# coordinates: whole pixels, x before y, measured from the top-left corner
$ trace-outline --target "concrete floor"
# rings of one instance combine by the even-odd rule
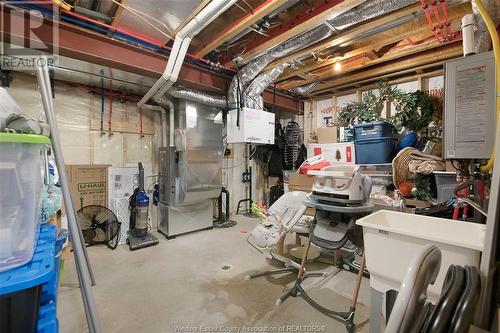
[[[112,251],[104,246],[90,247],[88,251],[97,283],[93,290],[102,326],[104,332],[202,332],[233,332],[244,331],[242,327],[260,329],[260,333],[285,325],[311,325],[318,329],[306,332],[346,332],[344,323],[328,317],[316,311],[301,298],[290,298],[279,307],[274,304],[276,300],[292,283],[294,276],[263,277],[247,281],[244,276],[256,271],[273,268],[272,263],[248,244],[245,238],[259,220],[237,216],[238,225],[231,228],[196,232],[180,236],[175,239],[168,241],[160,234],[160,245],[131,252],[123,245]],[[86,324],[72,256],[68,256],[65,263],[60,289],[58,311],[61,332],[87,332]],[[352,290],[355,282],[355,275],[349,272],[341,271],[320,282],[321,278],[311,278],[309,282],[303,284],[313,297],[325,306],[344,311],[349,309]],[[369,280],[363,279],[355,323],[367,323],[369,299]],[[337,271],[331,266],[313,263],[314,267],[330,272]],[[368,332],[368,325],[361,325],[360,332]],[[221,269],[225,265],[230,266],[228,270]]]

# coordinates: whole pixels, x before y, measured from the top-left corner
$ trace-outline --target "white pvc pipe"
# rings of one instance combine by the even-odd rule
[[[168,145],[167,140],[167,126],[166,111],[163,107],[154,105],[147,104],[143,104],[143,108],[148,109],[154,111],[160,112],[160,118],[162,130],[161,136],[162,146],[165,147]]]
[[[167,104],[169,108],[169,145],[170,147],[174,147],[175,146],[174,139],[174,131],[175,127],[174,118],[174,106],[172,101],[168,100],[167,99]]]
[[[206,6],[194,17],[177,33],[164,73],[137,104],[139,107],[143,107],[153,96],[161,96],[176,82],[186,54],[192,38],[197,35],[200,31],[236,2],[238,0],[213,0]]]
[[[475,53],[474,26],[474,14],[467,14],[462,18],[461,22],[463,46],[463,56],[467,56]]]

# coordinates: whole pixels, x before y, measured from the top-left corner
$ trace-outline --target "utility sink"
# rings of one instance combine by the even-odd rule
[[[428,290],[428,297],[433,300],[438,299],[440,294],[445,276],[449,266],[453,264],[479,267],[481,253],[483,249],[486,225],[426,216],[385,210],[381,210],[359,219],[356,223],[363,227],[366,262],[366,266],[370,273],[370,287],[382,293],[392,289],[397,291],[412,260],[421,248],[427,244],[434,244],[442,251],[442,261],[440,271],[435,284],[430,286]]]

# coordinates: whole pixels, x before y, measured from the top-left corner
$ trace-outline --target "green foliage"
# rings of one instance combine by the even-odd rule
[[[370,122],[380,120],[385,101],[394,103],[396,111],[393,117],[386,120],[399,129],[404,127],[408,130],[412,130],[417,132],[426,127],[431,122],[435,108],[435,104],[431,98],[425,93],[421,91],[406,93],[394,86],[392,87],[386,83],[378,81],[377,86],[379,97],[372,91],[368,91],[364,93],[361,103],[353,101],[341,109],[337,116],[336,122],[338,126],[348,126],[354,118],[361,122]]]
[[[419,90],[411,93],[405,94],[395,101],[395,107],[396,111],[395,115],[389,121],[397,128],[404,127],[408,130],[418,132],[429,125],[433,118],[435,108],[432,99],[424,92]]]
[[[415,185],[416,192],[415,194],[415,198],[419,200],[430,200],[433,196],[433,192],[434,192],[432,180],[434,175],[430,174],[432,175],[415,174],[413,177],[413,181]]]

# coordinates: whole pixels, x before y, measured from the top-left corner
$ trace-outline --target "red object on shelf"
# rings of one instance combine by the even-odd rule
[[[300,167],[299,172],[303,174],[308,174],[308,171],[313,170],[320,170],[325,167],[331,165],[330,163],[326,161],[323,161],[316,164],[311,165],[307,164]]]
[[[398,189],[402,196],[407,197],[411,197],[413,196],[411,192],[412,190],[415,186],[413,182],[411,181],[404,181],[406,182],[401,182]]]

